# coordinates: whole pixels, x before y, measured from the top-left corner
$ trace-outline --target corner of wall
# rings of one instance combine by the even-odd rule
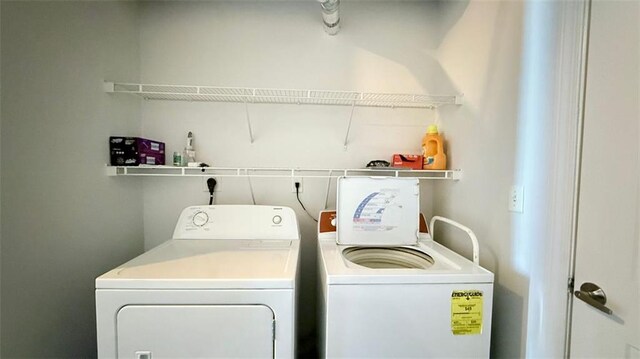
[[[507,191],[515,176],[515,156],[521,64],[522,58],[523,2],[491,2],[471,0],[464,4],[447,5],[451,20],[447,22],[442,44],[438,50],[438,57],[448,78],[446,82],[464,94],[462,106],[455,108],[443,108],[440,114],[449,165],[462,171],[462,179],[455,183],[436,183],[434,208],[439,214],[464,223],[475,232],[480,243],[480,264],[495,273],[494,292],[494,308],[502,308],[494,313],[492,335],[492,357],[522,357],[525,351],[526,303],[528,279],[517,267],[513,256],[518,243],[512,232],[514,216],[507,210]],[[456,232],[443,228],[438,230],[442,243],[467,257],[471,256],[471,246]]]
[[[3,171],[2,170],[2,118],[2,79],[1,81],[2,73],[2,63],[1,48],[0,50],[0,357],[2,352],[2,285],[2,220],[2,175]],[[2,2],[0,2],[0,45],[2,42],[2,33],[1,28],[2,20]]]

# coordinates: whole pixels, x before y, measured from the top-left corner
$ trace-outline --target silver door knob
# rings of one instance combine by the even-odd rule
[[[585,282],[580,286],[580,290],[574,292],[574,295],[579,299],[599,310],[605,313],[610,315],[613,313],[612,310],[605,306],[607,300],[605,292],[597,285],[589,282]]]

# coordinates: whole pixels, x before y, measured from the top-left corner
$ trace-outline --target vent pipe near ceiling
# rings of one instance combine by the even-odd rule
[[[322,9],[322,16],[324,24],[324,29],[329,35],[333,35],[337,34],[340,28],[340,23],[339,8],[340,0],[317,0],[320,2]]]

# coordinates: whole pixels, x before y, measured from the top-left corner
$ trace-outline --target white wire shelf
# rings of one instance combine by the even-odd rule
[[[392,177],[415,178],[422,180],[459,180],[462,175],[462,170],[417,170],[386,168],[348,169],[312,169],[290,168],[241,168],[219,167],[186,167],[141,165],[143,166],[107,166],[106,171],[108,176],[142,176],[165,177],[233,177],[266,178],[291,178],[295,177],[318,178],[334,178],[343,176],[358,177]]]
[[[450,95],[405,94],[360,92],[352,91],[337,91],[298,89],[243,88],[204,86],[144,84],[128,83],[104,82],[105,91],[111,93],[121,93],[137,95],[147,100],[195,101],[206,102],[223,102],[269,104],[294,104],[335,105],[365,107],[403,108],[421,108],[434,109],[443,105],[453,105],[460,104],[460,96]]]

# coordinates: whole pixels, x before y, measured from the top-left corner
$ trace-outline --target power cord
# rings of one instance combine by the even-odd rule
[[[307,210],[304,205],[301,201],[299,196],[300,182],[297,182],[297,181],[293,184],[295,185],[296,193],[296,197],[298,201],[302,208],[309,217],[317,223],[319,221],[313,217]]]
[[[213,205],[214,195],[215,187],[217,183],[218,182],[214,179],[216,178],[208,178],[207,180],[207,184],[210,196],[209,199],[209,205]]]

